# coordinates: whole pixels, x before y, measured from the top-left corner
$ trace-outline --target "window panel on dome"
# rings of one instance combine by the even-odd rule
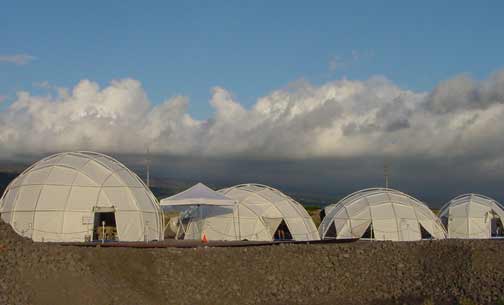
[[[98,198],[100,188],[94,187],[87,187],[73,186],[70,192],[68,199],[68,203],[66,206],[66,211],[91,211],[93,207],[97,205]]]
[[[68,197],[70,189],[70,186],[63,186],[45,185],[42,190],[38,201],[36,209],[37,211],[52,210],[64,210]]]
[[[408,219],[412,219],[416,221],[417,217],[413,208],[410,206],[399,204],[394,204],[394,209],[397,217],[399,218]]]
[[[61,233],[63,216],[63,212],[49,211],[37,211],[35,214],[33,228],[33,236],[32,238],[36,241],[62,241]]]
[[[73,169],[65,168],[67,167],[53,166],[55,167],[51,167],[51,170],[49,175],[45,181],[45,184],[60,185],[72,185],[77,174],[77,172]]]
[[[93,214],[91,211],[83,212],[73,212],[67,211],[64,215],[64,220],[62,226],[67,240],[72,241],[78,241],[82,242],[85,241],[85,236],[87,235],[92,236],[93,224],[92,224],[82,220],[87,219],[92,219]]]
[[[34,210],[42,188],[44,186],[38,185],[28,185],[26,186],[22,186],[17,189],[18,193],[17,198],[15,205],[16,210],[22,210],[29,211]]]
[[[393,210],[391,202],[369,207],[371,208],[371,214],[373,219],[386,219],[395,218],[395,214]]]
[[[108,188],[103,188],[100,197],[100,201],[97,203],[101,206],[113,206],[120,209],[125,210],[134,211],[138,210],[138,209],[134,201],[134,198],[130,191],[127,187],[106,187]],[[108,200],[108,203],[105,202]],[[107,199],[105,200],[105,196]]]
[[[13,215],[12,220],[11,220],[15,227],[17,232],[21,233],[22,235],[27,237],[31,237],[33,225],[34,216],[34,212],[32,211],[16,211]]]
[[[81,170],[84,173],[97,184],[101,185],[111,173],[110,170],[109,170],[105,168],[100,164],[93,160],[87,163]]]
[[[103,185],[103,186],[108,187],[117,187],[128,186],[128,184],[123,182],[123,181],[119,176],[114,173],[107,178]]]
[[[1,205],[1,210],[5,212],[7,212],[11,211],[16,203],[16,198],[18,194],[20,188],[16,188],[12,189],[9,189],[2,200]]]
[[[59,160],[58,164],[61,165],[67,166],[74,169],[79,169],[83,167],[88,161],[89,163],[89,159],[80,155],[67,154]]]
[[[382,203],[390,202],[390,200],[386,193],[380,192],[379,193],[375,193],[371,194],[365,196],[367,200],[371,206],[383,204]]]
[[[32,170],[23,175],[21,180],[23,185],[30,184],[44,184],[46,181],[51,171],[52,167],[44,167],[46,168],[41,168],[36,170]]]
[[[397,226],[396,219],[377,219],[373,217],[373,232],[374,236],[373,237],[377,240],[386,240],[399,241],[399,234]]]
[[[133,194],[135,200],[139,209],[146,211],[155,211],[156,209],[155,203],[153,201],[147,194],[144,188],[132,188],[130,189]]]
[[[118,237],[119,241],[123,240],[134,241],[143,241],[144,237],[143,232],[144,232],[143,223],[140,213],[136,211],[130,211],[118,210],[115,214]]]
[[[143,185],[127,170],[121,170],[114,173],[114,175],[118,176],[122,180],[124,185],[135,187],[143,187]]]
[[[94,181],[84,173],[79,172],[76,177],[73,184],[74,186],[87,187],[96,187],[100,186],[99,184]]]
[[[94,159],[105,165],[107,167],[111,169],[111,171],[118,171],[124,169],[124,166],[120,166],[122,165],[108,158],[103,156],[97,155],[98,156],[93,156],[93,160]]]
[[[358,199],[345,205],[348,214],[352,217],[355,215],[362,213],[362,211],[367,211],[369,210],[369,206],[365,198],[360,198]]]

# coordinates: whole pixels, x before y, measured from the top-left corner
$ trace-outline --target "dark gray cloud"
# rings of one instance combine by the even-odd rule
[[[7,159],[20,154],[47,154],[51,152],[82,149],[124,155],[142,155],[147,149],[166,162],[158,162],[159,174],[229,184],[254,181],[286,187],[287,191],[325,194],[334,198],[360,188],[381,185],[383,161],[388,159],[393,165],[393,182],[398,188],[417,194],[424,200],[439,203],[458,192],[483,191],[490,195],[496,195],[504,170],[504,136],[504,71],[500,71],[484,81],[476,81],[464,74],[442,82],[430,92],[415,92],[401,88],[383,77],[374,77],[365,81],[340,80],[317,86],[300,81],[261,97],[249,110],[238,103],[228,91],[219,87],[213,89],[211,104],[216,113],[207,120],[195,120],[187,111],[189,101],[187,97],[176,96],[158,105],[152,105],[139,82],[131,79],[113,81],[108,87],[101,88],[94,82],[84,80],[72,89],[58,88],[56,95],[34,96],[27,92],[19,92],[14,102],[0,113],[0,158]]]

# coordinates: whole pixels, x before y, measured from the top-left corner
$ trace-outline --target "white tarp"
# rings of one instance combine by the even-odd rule
[[[105,155],[91,152],[67,152],[53,155],[33,164],[10,183],[2,196],[0,209],[2,219],[11,225],[16,232],[35,241],[52,241],[57,242],[84,241],[86,236],[92,234],[95,212],[101,208],[111,208],[114,212],[118,240],[125,241],[161,240],[164,236],[161,211],[155,197],[139,177],[118,161]]]
[[[464,194],[453,199],[443,206],[440,212],[440,218],[447,224],[448,238],[481,239],[485,239],[492,238],[492,230],[496,231],[497,228],[492,226],[497,224],[497,220],[500,220],[500,235],[502,235],[502,221],[504,218],[504,209],[498,202],[491,198],[477,194]]]
[[[165,198],[160,201],[160,206],[177,206],[184,205],[188,206],[193,205],[207,205],[226,206],[230,206],[235,204],[235,200],[229,198],[209,188],[202,183],[199,183],[182,192],[169,197]]]
[[[338,239],[347,238],[361,238],[369,229],[372,235],[369,237],[377,240],[410,241],[422,239],[422,228],[435,239],[443,239],[447,236],[440,221],[427,206],[416,199],[410,196],[395,190],[378,188],[364,190],[351,194],[325,210],[327,214],[319,227],[319,232],[322,239],[334,238]]]

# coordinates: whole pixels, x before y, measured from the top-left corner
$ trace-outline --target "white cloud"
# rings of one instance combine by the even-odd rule
[[[143,153],[147,145],[153,153],[212,156],[250,156],[268,158],[364,157],[369,156],[416,156],[435,158],[449,155],[475,158],[487,165],[500,162],[504,141],[501,132],[504,128],[504,70],[481,83],[464,76],[443,82],[431,92],[415,92],[403,89],[381,76],[364,81],[339,80],[316,86],[303,82],[298,82],[261,98],[249,109],[244,108],[225,88],[217,87],[213,89],[210,103],[215,109],[214,116],[204,121],[193,119],[187,111],[188,97],[176,96],[158,105],[151,105],[139,81],[129,79],[112,81],[105,89],[88,80],[83,80],[73,88],[61,91],[55,97],[34,96],[27,92],[19,92],[14,102],[0,114],[0,153],[6,156],[18,153],[39,153],[81,149],[123,153]]]
[[[12,55],[0,55],[0,62],[16,64],[17,65],[23,65],[27,64],[36,59],[36,57],[26,54],[16,54]]]

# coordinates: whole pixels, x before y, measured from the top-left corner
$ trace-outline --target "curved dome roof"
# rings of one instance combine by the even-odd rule
[[[441,208],[440,215],[441,219],[447,224],[448,238],[492,238],[492,220],[500,218],[502,224],[504,217],[504,209],[500,203],[493,199],[479,194],[463,194],[451,200]]]
[[[320,239],[317,229],[312,219],[302,205],[290,197],[278,190],[268,186],[257,184],[243,184],[219,190],[220,192],[246,206],[263,219],[264,223],[270,228],[272,235],[283,220],[287,226],[291,235],[294,240],[316,240]]]
[[[107,209],[115,213],[118,237],[124,241],[131,241],[162,238],[162,220],[157,200],[139,177],[118,161],[108,156],[92,152],[66,152],[53,155],[39,161],[32,165],[11,182],[3,194],[0,209],[3,220],[11,224],[15,231],[36,241],[83,241],[85,235],[89,233],[94,212],[100,209]]]
[[[320,238],[361,238],[367,231],[371,230],[371,238],[378,240],[387,240],[402,241],[419,240],[428,235],[436,239],[442,239],[446,237],[444,229],[440,221],[427,206],[415,198],[399,191],[391,189],[374,188],[359,191],[351,194],[337,203],[326,208],[326,215],[319,228]]]

